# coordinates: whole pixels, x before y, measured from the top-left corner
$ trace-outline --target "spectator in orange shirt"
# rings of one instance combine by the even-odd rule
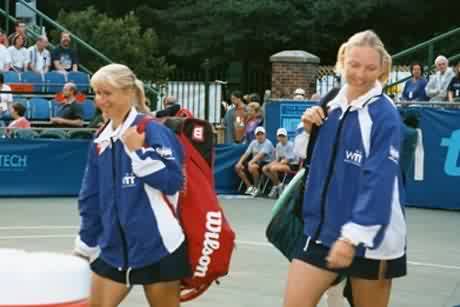
[[[14,103],[10,108],[10,113],[12,117],[14,120],[8,125],[8,129],[7,131],[8,135],[11,133],[11,129],[19,129],[30,128],[31,126],[30,122],[27,120],[25,116],[26,108],[25,106],[19,103]]]

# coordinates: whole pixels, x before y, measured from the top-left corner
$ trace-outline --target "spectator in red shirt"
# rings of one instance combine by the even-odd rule
[[[10,113],[11,115],[14,120],[8,125],[8,131],[7,129],[8,136],[11,132],[11,129],[19,129],[30,128],[31,126],[30,122],[26,119],[24,115],[26,111],[26,110],[25,106],[19,103],[14,103],[10,108]]]

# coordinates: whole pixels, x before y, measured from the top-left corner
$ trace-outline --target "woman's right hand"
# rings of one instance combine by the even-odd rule
[[[301,118],[301,120],[304,124],[305,125],[311,126],[313,124],[318,126],[322,125],[326,116],[321,106],[314,106],[314,107],[308,108],[304,113]]]

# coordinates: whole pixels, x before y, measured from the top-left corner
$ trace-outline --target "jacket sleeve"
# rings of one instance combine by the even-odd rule
[[[432,75],[429,80],[425,88],[426,95],[431,98],[439,94],[439,90],[437,86],[437,75]]]
[[[385,228],[389,223],[394,194],[395,182],[400,171],[399,158],[401,127],[400,121],[395,118],[380,119],[380,123],[375,123],[371,133],[371,140],[369,153],[363,164],[358,195],[357,199],[352,210],[351,220],[342,227],[342,236],[348,239],[356,245],[363,244],[368,248],[376,248],[375,239],[380,230]]]
[[[98,172],[96,162],[96,157],[97,157],[95,144],[91,144],[90,146],[87,163],[83,178],[82,186],[79,195],[78,204],[81,221],[79,235],[75,241],[75,251],[87,256],[91,259],[96,258],[99,252],[98,243],[99,236],[102,231],[101,216],[100,216]]]
[[[182,187],[184,182],[184,178],[182,169],[183,159],[182,147],[173,133],[167,128],[151,121],[146,127],[145,133],[147,147],[129,153],[131,158],[133,173],[143,182],[155,189],[159,190],[168,195],[172,195],[179,191]]]

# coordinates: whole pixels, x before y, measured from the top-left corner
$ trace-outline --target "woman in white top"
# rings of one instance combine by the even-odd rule
[[[17,72],[22,72],[27,71],[27,67],[29,62],[29,55],[26,48],[24,47],[25,43],[24,37],[20,34],[16,34],[13,39],[13,45],[8,48],[11,58],[11,69]]]

